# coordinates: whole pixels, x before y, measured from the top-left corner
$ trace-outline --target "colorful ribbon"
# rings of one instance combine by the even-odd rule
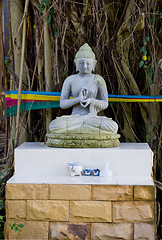
[[[59,92],[46,92],[26,91],[22,91],[21,94],[21,102],[20,111],[39,109],[56,108],[60,107],[59,106],[60,97],[61,93]],[[108,98],[109,98],[109,102],[156,102],[162,102],[162,95],[156,96],[148,96],[140,95],[142,96],[134,95],[109,95]],[[17,113],[18,91],[9,91],[5,93],[6,107],[6,117],[9,117],[17,114]]]

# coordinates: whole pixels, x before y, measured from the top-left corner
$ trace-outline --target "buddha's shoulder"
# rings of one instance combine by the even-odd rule
[[[96,75],[96,79],[97,83],[103,85],[101,84],[105,84],[105,81],[103,77],[97,74]]]
[[[63,81],[66,82],[70,83],[76,79],[77,75],[78,74],[74,74],[69,76]]]

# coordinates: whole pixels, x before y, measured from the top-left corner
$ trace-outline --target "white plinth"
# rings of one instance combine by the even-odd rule
[[[117,185],[115,184],[124,185],[154,185],[151,176],[152,158],[153,154],[147,143],[121,143],[119,147],[113,148],[73,149],[57,148],[51,148],[46,145],[41,145],[41,143],[26,142],[15,149],[15,175],[7,183],[36,183],[69,184],[106,184]],[[111,177],[87,177],[83,176],[79,177],[70,177],[67,171],[67,162],[78,162],[82,163],[83,167],[92,169],[97,168],[102,169],[107,161],[109,162],[109,166],[113,176]]]

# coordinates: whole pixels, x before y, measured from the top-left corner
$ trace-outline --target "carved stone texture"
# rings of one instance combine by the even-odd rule
[[[26,201],[24,200],[6,200],[5,204],[6,206],[6,216],[8,220],[8,218],[13,219],[26,219]]]
[[[83,135],[75,134],[74,136],[70,135],[60,134],[54,134],[50,133],[52,134],[47,134],[48,140],[47,138],[47,143],[49,147],[53,147],[74,148],[101,148],[114,147],[118,147],[120,143],[118,139],[119,139],[120,135],[118,134],[108,135],[104,135],[92,136],[84,134]]]
[[[155,240],[155,226],[153,224],[143,223],[135,223],[134,226],[134,240]]]
[[[156,190],[155,186],[134,186],[134,199],[137,200],[155,200],[156,193],[155,189]]]
[[[64,185],[50,184],[49,187],[50,191],[49,196],[50,199],[61,200],[91,200],[91,186],[89,185]]]
[[[124,201],[126,202],[113,202],[113,222],[153,222],[154,220],[154,202],[148,201],[132,201],[128,202]]]
[[[25,226],[22,228],[22,232],[17,231],[16,233],[13,229],[12,230],[9,226],[9,224],[13,224],[14,221],[9,221],[5,223],[5,232],[4,230],[5,239],[21,239],[19,240],[25,239],[29,240],[30,239],[34,240],[35,239],[48,240],[49,223],[47,222],[43,222],[35,221],[37,222],[31,221],[25,221],[19,220],[21,221],[17,221],[17,224],[22,224]]]
[[[70,222],[110,222],[112,221],[111,210],[111,202],[105,201],[71,201],[70,204],[70,209],[69,218]]]
[[[68,221],[68,217],[69,203],[68,201],[62,201],[44,200],[46,201],[40,200],[35,201],[33,200],[28,200],[27,203],[27,220],[42,221]]]
[[[50,223],[49,236],[49,240],[65,240],[63,239],[72,240],[90,240],[90,224],[86,223],[64,223],[59,222],[55,223],[56,222],[52,222]]]
[[[114,224],[112,223],[92,223],[91,226],[91,240],[114,240],[118,239],[127,240],[132,240],[133,238],[133,224],[127,223]]]
[[[48,199],[48,185],[44,184],[15,184],[10,183],[6,184],[6,199],[24,199]]]
[[[92,200],[120,200],[124,201],[129,200],[133,200],[133,186],[126,186],[108,185],[92,185]]]

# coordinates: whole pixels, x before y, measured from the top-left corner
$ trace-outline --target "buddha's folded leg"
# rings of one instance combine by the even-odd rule
[[[89,116],[85,116],[84,121],[85,124],[108,132],[109,133],[117,133],[118,129],[118,124],[110,118],[108,118],[104,116],[99,116],[87,115]]]
[[[83,122],[79,115],[69,115],[71,116],[66,116],[58,117],[52,121],[50,122],[49,127],[50,132],[61,133],[65,133],[70,129],[78,128],[76,127],[79,126],[83,125]]]
[[[113,133],[117,133],[118,129],[118,124],[114,121],[111,119],[107,118],[103,118],[101,124],[101,128],[102,130],[106,130]]]

